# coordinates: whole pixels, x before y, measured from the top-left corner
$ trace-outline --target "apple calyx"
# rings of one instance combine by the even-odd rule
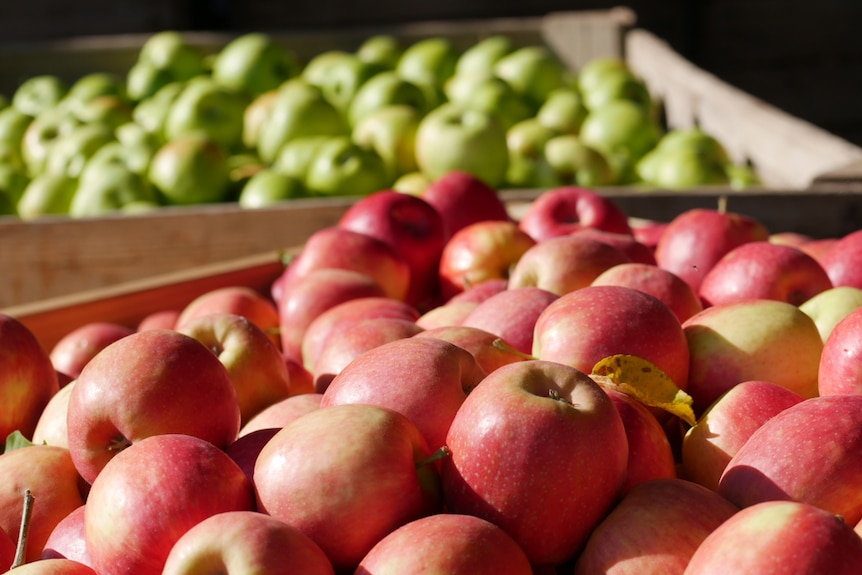
[[[539,358],[530,354],[521,351],[516,349],[506,342],[501,338],[496,338],[492,343],[493,347],[514,355],[520,357],[525,360],[538,360]]]
[[[679,387],[659,368],[648,360],[634,355],[618,354],[603,359],[596,363],[590,375],[591,379],[604,388],[617,390],[639,401],[647,406],[659,408],[678,417],[690,425],[695,425],[696,419],[692,406],[693,398]]]
[[[107,451],[112,452],[118,452],[122,451],[128,447],[132,445],[132,442],[123,435],[118,435],[112,439],[106,447]]]
[[[431,455],[415,464],[417,470],[421,468],[435,463],[452,455],[451,451],[448,446],[444,445],[431,454]]]

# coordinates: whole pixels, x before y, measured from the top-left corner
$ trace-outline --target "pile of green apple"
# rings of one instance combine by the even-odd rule
[[[302,62],[291,49],[263,33],[242,34],[212,54],[191,44],[178,32],[166,31],[150,36],[125,76],[96,71],[68,84],[53,74],[30,77],[0,104],[0,214],[16,214],[25,220],[48,214],[91,216],[117,210],[138,211],[164,205],[188,205],[233,201],[250,208],[303,196],[361,196],[384,188],[413,193],[450,170],[467,170],[495,188],[544,188],[568,184],[593,187],[638,184],[674,189],[713,184],[741,186],[755,181],[751,169],[735,166],[718,140],[698,129],[665,131],[650,91],[620,58],[599,58],[572,72],[544,45],[517,46],[505,35],[491,35],[462,50],[445,37],[430,37],[405,45],[393,36],[368,37],[355,51],[329,50]]]
[[[0,458],[0,562],[23,575],[220,575],[234,573],[327,575],[444,574],[535,575],[616,573],[682,575],[790,573],[856,575],[862,560],[862,232],[820,239],[770,229],[753,217],[719,210],[690,209],[644,233],[610,197],[572,185],[546,190],[518,220],[508,216],[495,190],[467,172],[450,172],[415,195],[385,189],[356,200],[335,225],[316,231],[267,286],[230,285],[197,293],[176,308],[148,308],[127,323],[85,322],[50,345],[12,315],[0,314],[0,436],[11,436]]]

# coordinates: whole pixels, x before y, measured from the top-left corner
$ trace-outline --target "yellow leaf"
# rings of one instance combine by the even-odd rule
[[[620,391],[638,400],[645,405],[662,409],[677,416],[690,425],[694,425],[696,420],[692,407],[692,397],[682,390],[656,365],[638,356],[620,354],[604,358],[594,366],[590,377],[600,385]]]

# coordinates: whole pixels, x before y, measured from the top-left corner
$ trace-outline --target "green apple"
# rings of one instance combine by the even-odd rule
[[[35,175],[43,171],[52,147],[59,139],[75,130],[81,125],[80,121],[66,110],[59,107],[53,107],[47,109],[34,118],[25,131],[21,144],[21,154],[29,174]]]
[[[269,167],[254,153],[244,152],[229,154],[227,162],[229,178],[229,190],[226,200],[237,200],[248,181],[258,173]]]
[[[511,153],[505,178],[505,187],[519,189],[525,188],[544,189],[560,186],[560,181],[556,173],[543,154],[535,157],[512,154]]]
[[[556,174],[561,185],[576,185],[588,188],[610,185],[614,183],[614,172],[608,160],[599,152],[583,143],[576,134],[562,134],[549,139],[545,146],[545,158]]]
[[[243,120],[242,143],[245,148],[252,149],[256,147],[259,137],[260,131],[269,114],[276,99],[278,93],[278,89],[271,89],[255,97],[246,107],[243,114]]]
[[[253,97],[277,88],[285,81],[298,75],[301,68],[298,58],[292,51],[277,43],[267,34],[260,32],[250,32],[239,36],[225,45],[215,57],[212,66],[212,78],[219,84],[237,92],[242,92]]]
[[[726,168],[731,163],[728,153],[719,141],[699,128],[695,127],[690,129],[676,129],[665,134],[653,149],[644,156],[637,164],[637,173],[644,182],[657,186],[670,189],[683,189],[702,185],[727,184],[728,180]]]
[[[160,139],[164,140],[164,128],[170,107],[185,87],[186,83],[177,81],[165,85],[152,95],[139,102],[134,106],[132,115],[133,121],[140,125],[147,131],[155,135]]]
[[[401,77],[418,84],[425,84],[441,88],[444,84],[454,73],[460,54],[450,39],[443,36],[434,36],[419,40],[405,48],[396,66],[396,71]]]
[[[77,190],[77,180],[66,175],[61,172],[45,172],[34,177],[25,188],[17,204],[17,212],[22,219],[29,220],[48,215],[64,215],[68,214],[72,199]]]
[[[332,136],[316,135],[298,137],[286,142],[279,151],[271,166],[274,170],[304,182],[309,165],[323,143],[329,140]]]
[[[248,180],[242,188],[238,198],[239,207],[250,209],[266,207],[275,203],[304,196],[305,192],[302,182],[295,178],[268,168],[259,171]]]
[[[22,112],[13,106],[9,106],[0,111],[0,142],[7,142],[20,151],[22,141],[25,133],[28,127],[34,118]]]
[[[545,146],[549,140],[558,135],[556,131],[539,122],[535,116],[516,123],[506,131],[506,139],[509,152],[509,163],[506,176],[506,182],[510,187],[523,188],[544,188],[556,186],[559,182],[555,172],[548,162],[545,153]]]
[[[62,101],[63,104],[87,102],[101,96],[115,96],[124,101],[128,101],[125,79],[117,74],[106,72],[92,72],[78,78],[69,88]]]
[[[348,133],[348,128],[342,115],[323,95],[320,89],[300,78],[294,78],[282,84],[266,120],[261,127],[257,148],[258,153],[265,162],[272,163],[281,147],[287,142],[298,137],[316,135],[342,135]]]
[[[653,106],[653,100],[646,83],[627,68],[619,68],[608,70],[594,80],[590,88],[581,90],[585,105],[590,110],[598,108],[609,102],[621,99],[630,100],[642,106],[647,110],[651,110]]]
[[[503,128],[507,130],[517,123],[533,115],[531,108],[523,97],[519,94],[506,82],[500,78],[492,77],[483,80],[475,86],[470,95],[464,100],[463,106],[491,113],[502,123]]]
[[[53,107],[61,101],[68,91],[68,85],[56,75],[46,74],[31,77],[25,80],[17,87],[12,96],[12,105],[21,112],[30,116],[35,117],[45,110]]]
[[[362,146],[375,150],[383,160],[393,181],[406,173],[418,170],[415,154],[415,139],[421,117],[415,108],[404,105],[386,106],[363,117],[352,131],[352,139]]]
[[[743,190],[755,186],[760,185],[761,181],[754,167],[747,163],[731,163],[726,166],[725,170],[730,186],[736,190]]]
[[[355,95],[348,108],[347,115],[350,125],[355,126],[363,116],[375,110],[391,105],[405,104],[416,108],[423,116],[429,109],[426,93],[420,86],[400,76],[394,71],[384,71],[371,78],[362,85]]]
[[[604,75],[608,73],[614,73],[621,70],[628,71],[629,67],[625,60],[617,56],[593,57],[581,67],[577,74],[577,86],[582,93],[591,91],[597,84],[601,82]]]
[[[549,93],[546,101],[542,104],[537,112],[536,117],[540,123],[562,134],[568,133],[577,134],[587,114],[587,110],[580,93],[575,87],[568,86],[555,89]]]
[[[77,117],[79,121],[86,124],[97,123],[110,126],[115,128],[122,124],[132,121],[133,117],[133,106],[128,102],[117,95],[101,95],[86,101],[81,101],[69,105],[70,112]]]
[[[198,48],[189,44],[180,32],[172,30],[165,30],[152,35],[145,42],[142,46],[138,56],[138,62],[146,62],[158,69],[167,71],[172,80],[187,80],[205,73],[203,54]]]
[[[433,182],[427,175],[420,171],[414,171],[401,176],[392,184],[391,188],[396,191],[418,196]]]
[[[150,161],[163,142],[154,134],[146,130],[134,121],[118,126],[115,132],[117,143],[107,143],[97,154],[102,153],[105,148],[119,147],[123,151],[122,156],[127,166],[134,171],[143,175],[146,174]]]
[[[823,341],[827,340],[837,324],[853,311],[862,306],[862,289],[852,286],[836,286],[817,294],[799,305],[799,309],[814,320]]]
[[[345,113],[354,96],[363,84],[378,73],[384,70],[380,65],[362,60],[358,56],[351,54],[346,54],[331,64],[325,77],[317,84],[328,101],[334,105],[341,113]]]
[[[402,44],[394,35],[388,34],[376,34],[365,39],[356,50],[355,54],[362,60],[382,67],[391,70],[395,68],[403,52]]]
[[[657,144],[662,135],[662,127],[651,118],[648,112],[641,105],[629,100],[616,100],[590,112],[584,120],[580,132],[580,139],[587,145],[602,153],[610,162],[615,172],[615,180],[619,183],[628,183],[636,179],[635,168],[638,161]]]
[[[62,173],[74,179],[80,176],[85,164],[101,147],[110,142],[115,140],[114,131],[109,125],[95,124],[82,124],[72,131],[62,136],[52,145],[44,166],[46,172]]]
[[[126,92],[134,102],[140,102],[151,97],[164,87],[176,81],[169,71],[158,67],[151,63],[146,61],[138,61],[131,66],[127,73],[126,82]]]
[[[247,103],[246,98],[236,92],[217,83],[210,78],[202,76],[188,81],[172,103],[167,115],[164,130],[166,139],[171,140],[195,134],[200,135],[215,142],[224,148],[230,150],[236,149],[242,142],[243,117]]]
[[[73,217],[93,217],[120,210],[130,203],[143,202],[150,204],[158,203],[158,197],[152,185],[144,176],[131,170],[128,166],[122,163],[92,162],[87,163],[80,177],[78,187],[69,207],[69,215]]]
[[[304,181],[305,187],[311,195],[324,196],[364,196],[388,187],[393,182],[383,160],[375,150],[360,146],[348,136],[336,136],[321,144],[308,167]]]
[[[310,58],[301,71],[301,78],[309,84],[316,86],[320,86],[325,80],[331,66],[352,54],[344,50],[336,49],[322,51]]]
[[[17,213],[16,206],[30,180],[27,176],[22,166],[15,162],[4,159],[0,161],[0,196],[2,196],[0,202],[3,206],[0,210],[1,214],[12,214]]]
[[[463,51],[459,57],[455,67],[455,76],[487,78],[492,75],[494,67],[498,61],[515,50],[515,45],[509,36],[501,34],[493,34],[482,39]]]
[[[418,167],[433,181],[452,170],[462,170],[471,173],[493,188],[503,182],[507,170],[509,153],[506,141],[506,132],[500,121],[492,113],[450,103],[446,103],[433,110],[422,119],[416,134],[415,150]]]
[[[151,161],[148,171],[148,179],[162,195],[167,203],[178,205],[191,205],[221,202],[227,197],[230,182],[226,150],[211,140],[198,136],[187,136],[170,141],[160,147]]]
[[[523,46],[515,50],[498,60],[494,67],[494,74],[509,83],[517,93],[521,94],[531,106],[533,110],[537,110],[545,102],[552,91],[565,85],[566,70],[559,58],[546,47],[539,45]]]

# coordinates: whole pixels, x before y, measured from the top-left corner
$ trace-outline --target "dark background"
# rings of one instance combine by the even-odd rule
[[[0,17],[0,44],[36,41],[73,36],[152,32],[165,29],[235,31],[322,28],[385,24],[419,20],[533,16],[556,10],[605,9],[620,5],[631,7],[638,16],[637,25],[658,35],[692,62],[750,93],[857,144],[862,146],[862,0],[632,0],[625,2],[538,0],[441,0],[413,2],[404,0],[178,0],[78,0],[71,2],[52,0],[5,2]]]

